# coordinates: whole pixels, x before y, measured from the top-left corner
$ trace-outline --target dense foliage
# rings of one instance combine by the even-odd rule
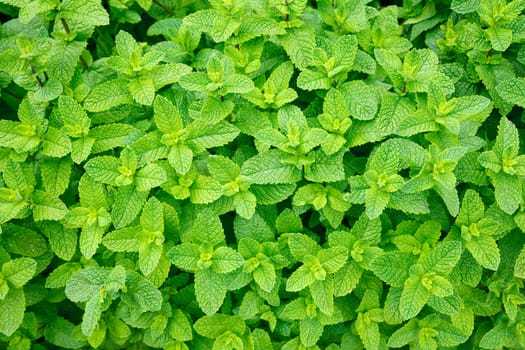
[[[0,347],[10,349],[234,349],[241,350],[296,349],[525,349],[525,166],[523,109],[525,105],[525,0],[398,0],[397,5],[371,0],[0,0]]]

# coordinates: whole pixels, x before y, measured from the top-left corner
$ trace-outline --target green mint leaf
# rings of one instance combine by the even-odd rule
[[[525,81],[521,78],[514,78],[506,80],[500,82],[495,88],[498,94],[506,101],[510,103],[518,105],[518,106],[525,107],[525,103],[523,101],[523,89],[525,86]]]
[[[300,339],[302,345],[307,347],[315,345],[321,336],[324,329],[317,318],[306,318],[299,321]]]
[[[89,300],[93,295],[98,294],[101,287],[103,286],[106,279],[109,274],[110,270],[92,267],[77,272],[68,280],[65,291],[66,296],[73,302],[84,302]]]
[[[166,254],[171,263],[172,263],[180,269],[193,272],[198,270],[198,266],[197,263],[199,262],[201,253],[198,245],[190,243],[183,243],[170,249]]]
[[[297,182],[301,177],[301,173],[297,168],[290,164],[282,163],[283,156],[281,152],[271,150],[260,154],[244,162],[241,168],[241,175],[245,176],[250,182],[257,184],[284,184]]]
[[[162,293],[150,282],[137,273],[128,273],[126,277],[126,290],[125,294],[121,296],[122,301],[135,308],[138,306],[138,310],[143,313],[150,311],[155,312],[160,310],[162,305]]]
[[[94,295],[86,303],[84,312],[82,320],[82,324],[81,329],[83,334],[88,337],[92,335],[96,328],[102,313],[102,305],[103,301],[100,295]]]
[[[110,232],[103,237],[102,242],[104,246],[112,251],[119,252],[133,252],[139,250],[140,242],[138,239],[139,228],[135,226],[136,227],[129,227],[120,229]]]
[[[314,273],[307,266],[303,265],[294,271],[287,281],[286,286],[286,290],[293,292],[300,291],[304,289],[309,286],[316,281]]]
[[[195,330],[199,335],[214,339],[227,332],[232,332],[240,336],[244,333],[246,327],[243,319],[239,316],[232,316],[221,314],[216,314],[209,316],[204,316],[200,318],[195,322],[194,326]]]
[[[33,216],[35,221],[48,220],[59,220],[63,218],[67,213],[67,208],[65,204],[58,198],[53,195],[43,191],[36,190],[32,196],[32,200],[34,205],[33,210]]]
[[[211,258],[212,263],[211,268],[217,273],[227,273],[232,271],[240,267],[244,263],[244,259],[237,252],[231,248],[227,247],[219,247],[213,252],[213,256]]]
[[[222,276],[209,269],[203,269],[205,270],[200,270],[195,273],[195,292],[198,304],[203,312],[207,315],[212,315],[216,313],[223,303],[226,296],[226,286]]]
[[[63,158],[59,159],[47,159],[42,162],[41,168],[41,172],[42,180],[44,187],[48,193],[56,195],[60,195],[65,192],[69,185],[70,177],[72,169],[72,162],[67,158]]]
[[[418,314],[427,302],[430,295],[429,290],[422,284],[421,277],[417,276],[407,278],[404,284],[400,299],[399,309],[403,318],[408,319],[412,318]]]
[[[42,154],[51,157],[55,157],[59,158],[64,156],[70,153],[72,148],[70,139],[59,129],[49,127],[43,139],[42,144]]]
[[[132,102],[132,96],[129,91],[126,81],[121,79],[117,79],[113,80],[110,80],[101,84],[96,86],[87,97],[84,102],[84,108],[90,112],[99,112],[106,111],[110,109],[124,104],[128,104]]]
[[[99,0],[90,0],[86,1],[72,0],[66,0],[61,3],[59,7],[59,16],[66,19],[79,22],[91,26],[104,26],[109,24],[109,16]]]
[[[111,221],[117,230],[126,226],[136,218],[146,201],[148,193],[136,191],[132,186],[124,186],[126,187],[119,188],[114,201],[111,213]]]
[[[5,311],[0,315],[0,332],[7,336],[11,336],[19,327],[23,320],[26,307],[26,302],[24,293],[22,289],[16,288],[10,288],[6,296],[0,301],[0,308]]]
[[[35,274],[37,265],[36,261],[30,258],[19,258],[10,261],[6,263],[2,267],[2,271],[3,277],[12,287],[16,288],[20,288],[26,284]]]
[[[454,11],[458,13],[463,14],[474,12],[477,10],[481,3],[481,0],[469,0],[465,1],[459,0],[453,0],[451,4],[451,9]]]
[[[461,256],[462,248],[461,243],[456,241],[449,242],[437,244],[427,256],[425,256],[421,263],[426,271],[430,271],[444,275],[448,275],[456,265],[459,260]]]
[[[334,311],[334,302],[333,298],[334,290],[334,282],[333,278],[328,278],[323,281],[317,280],[311,284],[309,288],[314,302],[321,312],[326,313],[324,314],[332,315]]]
[[[209,244],[213,246],[219,245],[224,243],[225,239],[224,232],[220,219],[209,210],[204,210],[199,212],[195,218],[193,225],[192,232],[192,242],[200,245]]]
[[[129,92],[133,98],[133,100],[139,104],[148,106],[153,104],[153,101],[155,97],[155,88],[154,83],[152,79],[148,77],[142,77],[128,83]]]
[[[469,240],[465,244],[466,249],[470,252],[476,261],[482,266],[488,269],[493,270],[497,270],[500,262],[500,252],[497,244],[495,240],[491,237],[482,233],[479,237],[474,236]]]
[[[403,252],[387,252],[372,260],[371,267],[373,272],[383,281],[394,287],[402,287],[408,276],[409,268],[416,262],[416,258],[414,255]]]
[[[131,143],[140,137],[142,135],[133,125],[116,123],[112,124],[102,125],[91,129],[89,133],[89,137],[95,140],[92,147],[92,153],[98,153],[118,147],[123,147]]]
[[[496,26],[496,27],[487,28],[485,31],[491,43],[494,50],[499,51],[504,51],[511,45],[512,41],[512,34],[513,34],[511,29],[504,28]]]

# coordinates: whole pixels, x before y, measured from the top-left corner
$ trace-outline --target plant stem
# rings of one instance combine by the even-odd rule
[[[70,34],[70,28],[67,22],[64,18],[62,18],[60,19],[66,33],[66,34]]]
[[[174,15],[174,11],[172,10],[168,7],[157,0],[152,0],[152,4],[153,3],[164,10],[166,12],[170,15]]]

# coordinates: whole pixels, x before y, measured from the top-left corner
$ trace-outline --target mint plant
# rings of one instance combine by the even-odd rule
[[[525,157],[523,140],[525,120],[525,0],[407,0],[391,3],[378,0],[182,0],[0,0],[0,343],[1,349],[179,349],[245,350],[348,349],[525,349]]]

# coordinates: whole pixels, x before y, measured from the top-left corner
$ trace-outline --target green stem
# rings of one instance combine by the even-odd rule
[[[174,15],[174,11],[172,10],[168,7],[157,0],[152,0],[153,3],[162,9],[170,15]]]

